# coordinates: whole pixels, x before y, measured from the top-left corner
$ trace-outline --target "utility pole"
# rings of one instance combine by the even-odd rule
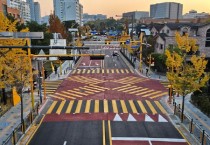
[[[139,55],[140,58],[139,63],[140,61],[139,65],[139,68],[140,72],[143,72],[142,67],[142,55],[143,41],[143,33],[141,31],[140,38],[140,54],[139,52],[140,57]]]

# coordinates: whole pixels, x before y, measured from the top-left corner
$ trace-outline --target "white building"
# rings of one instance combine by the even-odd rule
[[[182,17],[183,5],[179,3],[171,2],[165,2],[163,3],[159,3],[150,5],[150,17],[153,18],[159,18],[176,19],[181,19]]]
[[[79,25],[82,26],[83,26],[83,5],[79,4],[79,23],[80,21]]]
[[[78,24],[81,24],[82,23],[80,19],[82,14],[80,14],[83,10],[81,9],[83,9],[82,5],[79,4],[79,0],[53,0],[54,4],[54,7],[55,15],[57,15],[61,21],[75,20]]]
[[[7,6],[13,8],[17,8],[20,12],[20,18],[21,18],[25,21],[23,22],[30,21],[31,21],[30,8],[28,3],[22,0],[7,0]]]
[[[208,13],[203,12],[201,13],[196,13],[198,12],[194,10],[190,10],[192,11],[188,11],[190,12],[183,15],[183,19],[187,19],[200,18],[205,18],[210,16],[210,14]]]
[[[41,11],[39,2],[34,2],[34,7],[35,21],[39,24],[41,24]]]
[[[34,7],[34,0],[27,0],[26,2],[28,3],[30,8],[30,12],[31,20],[34,21],[35,21],[35,14],[34,10],[35,12]]]

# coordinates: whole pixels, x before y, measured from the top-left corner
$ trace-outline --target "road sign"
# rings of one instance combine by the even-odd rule
[[[1,40],[3,37],[3,39],[14,38],[22,38],[37,39],[44,39],[44,35],[43,32],[0,32],[0,36]]]

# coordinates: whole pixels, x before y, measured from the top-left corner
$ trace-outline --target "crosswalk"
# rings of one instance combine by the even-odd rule
[[[129,76],[130,77],[126,77],[119,79],[110,81],[113,82],[124,84],[134,84],[147,81],[151,79],[139,77]]]
[[[77,76],[70,76],[72,77],[68,77],[68,80],[77,82],[87,84],[96,84],[105,82],[107,81],[103,80],[91,77]]]
[[[44,86],[46,89],[46,94],[52,94],[56,91],[58,87],[61,83],[63,80],[58,80],[54,81],[45,81],[45,87],[43,82],[42,89],[42,93],[44,93]]]
[[[166,110],[163,107],[159,101],[155,101],[143,100],[144,101],[136,100],[74,100],[68,101],[65,100],[61,101],[53,101],[47,112],[47,114],[51,114],[53,113],[60,114],[64,113],[68,114],[73,113],[136,113],[155,114],[166,114]]]
[[[133,85],[127,84],[128,85],[119,86],[121,87],[112,88],[112,90],[115,90],[121,92],[126,93],[131,95],[140,96],[143,98],[146,98],[155,99],[159,97],[162,97],[168,94],[169,93],[164,91],[158,90],[154,90],[150,88],[147,88]]]
[[[134,71],[129,69],[104,69],[96,68],[94,69],[76,69],[71,72],[71,74],[102,74],[100,73],[105,74],[115,74],[113,73],[120,74],[125,74],[134,73]]]
[[[170,82],[166,81],[160,81],[161,84],[167,89],[168,89],[168,85],[170,85]]]

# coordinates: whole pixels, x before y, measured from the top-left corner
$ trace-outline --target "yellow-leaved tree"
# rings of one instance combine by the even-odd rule
[[[21,49],[22,48],[11,48],[13,49],[5,48],[0,48],[0,88],[2,88],[3,95],[3,101],[5,105],[7,102],[7,98],[5,94],[5,88],[9,88],[16,87],[18,94],[22,93],[22,91],[23,87],[27,85],[29,82],[29,71],[30,69],[28,64],[29,64],[30,59],[28,56],[26,51]],[[18,21],[14,21],[14,22],[11,21],[1,13],[0,14],[0,32],[17,32],[16,25]],[[27,40],[23,39],[16,39],[10,38],[12,39],[6,38],[1,38],[0,36],[0,45],[3,46],[25,46]],[[25,29],[20,32],[27,32],[28,30],[29,29]]]
[[[183,97],[182,100],[182,110],[181,121],[183,121],[184,105],[185,96],[190,93],[195,91],[198,90],[205,85],[209,78],[209,76],[205,73],[205,69],[207,64],[207,62],[205,59],[205,55],[203,54],[199,55],[195,55],[198,50],[198,46],[196,46],[196,40],[192,38],[190,38],[187,34],[183,36],[181,36],[177,31],[176,35],[176,39],[177,45],[176,51],[171,50],[167,49],[165,53],[167,57],[166,64],[168,68],[167,77],[169,81],[172,85],[176,92],[177,92]]]

